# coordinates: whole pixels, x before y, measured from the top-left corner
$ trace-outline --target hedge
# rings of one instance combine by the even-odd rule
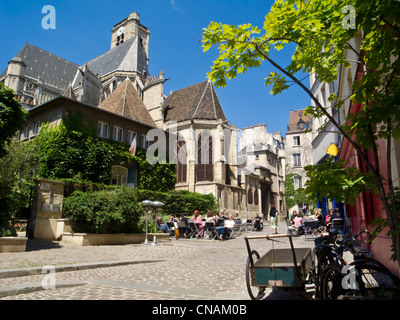
[[[144,200],[159,201],[165,203],[158,215],[169,215],[173,214],[180,218],[186,211],[191,216],[194,210],[199,210],[200,214],[204,215],[208,210],[218,210],[218,206],[212,193],[207,195],[183,191],[160,192],[146,190],[132,189],[124,187],[112,188],[113,189],[94,191],[75,191],[69,196],[64,198],[63,209],[63,216],[71,220],[75,232],[92,233],[131,233],[144,232],[143,223],[144,208],[139,203]],[[88,189],[95,189],[98,187],[108,188],[105,186],[89,185]]]

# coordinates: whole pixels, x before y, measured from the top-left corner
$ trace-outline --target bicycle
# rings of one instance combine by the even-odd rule
[[[323,300],[339,300],[400,299],[400,279],[382,264],[371,257],[371,253],[356,246],[356,239],[363,233],[369,234],[368,230],[363,230],[349,239],[342,241],[335,241],[338,248],[337,252],[342,254],[347,250],[353,255],[354,259],[353,263],[342,265],[333,263],[328,265],[325,270],[321,285]],[[341,260],[345,262],[342,256]]]
[[[323,288],[322,287],[323,283],[322,281],[327,268],[332,265],[341,266],[346,264],[342,256],[342,248],[336,245],[335,243],[337,235],[334,233],[330,233],[327,235],[319,237],[314,240],[315,246],[312,251],[312,266],[307,279],[307,283],[315,285],[315,299],[322,299]]]

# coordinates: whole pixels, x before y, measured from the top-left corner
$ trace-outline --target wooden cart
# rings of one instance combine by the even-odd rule
[[[269,287],[284,287],[294,291],[300,291],[305,293],[305,287],[307,276],[312,266],[311,248],[294,248],[291,235],[277,234],[279,235],[259,236],[250,236],[245,238],[248,254],[246,269],[246,282],[249,295],[254,300],[260,300],[264,295],[265,289]],[[274,241],[277,238],[289,238],[290,248],[271,249],[262,256],[255,250],[251,250],[249,240],[262,239],[270,240]]]

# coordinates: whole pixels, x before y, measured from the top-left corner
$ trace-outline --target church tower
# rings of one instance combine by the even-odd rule
[[[140,15],[136,12],[132,12],[128,17],[113,26],[112,32],[111,43],[111,49],[115,48],[128,40],[137,36],[138,36],[140,44],[142,45],[146,54],[146,58],[148,58],[148,51],[149,43],[150,29],[140,24]]]

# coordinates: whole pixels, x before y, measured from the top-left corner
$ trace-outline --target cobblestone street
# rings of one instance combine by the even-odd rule
[[[235,238],[227,241],[183,239],[160,242],[159,246],[146,245],[102,246],[85,247],[63,246],[61,242],[52,242],[52,248],[45,248],[43,243],[39,241],[33,242],[30,251],[19,253],[2,253],[0,264],[0,289],[2,293],[2,299],[21,300],[32,299],[55,300],[126,300],[130,299],[141,300],[165,299],[170,300],[248,300],[249,296],[246,289],[245,270],[247,253],[244,236],[272,234],[271,230],[267,226],[262,232],[246,232]],[[12,271],[37,270],[47,265],[57,267],[68,266],[75,266],[75,271],[55,271],[56,289],[43,290],[41,283],[46,275],[40,271],[36,274],[14,277],[6,276]],[[272,242],[265,240],[252,240],[251,247],[263,254],[271,247]],[[303,237],[293,238],[295,247],[313,247],[313,241],[305,241]],[[289,246],[288,239],[283,238],[273,244],[275,248]],[[285,233],[286,226],[280,222],[280,232]],[[98,264],[99,267],[87,267],[91,264]]]

